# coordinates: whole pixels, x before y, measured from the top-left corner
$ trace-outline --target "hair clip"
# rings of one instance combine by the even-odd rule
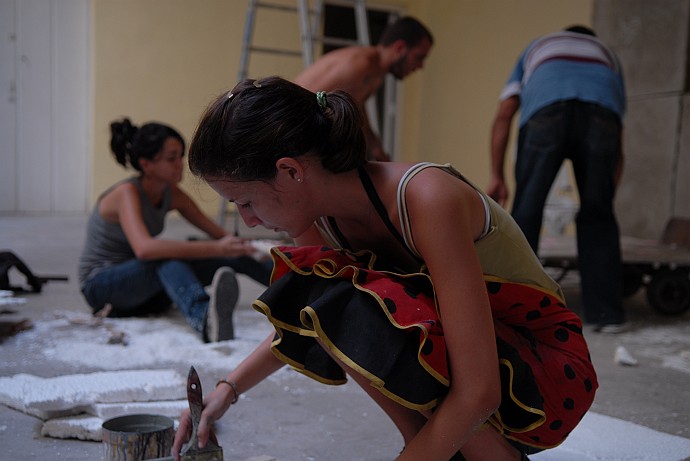
[[[261,88],[262,85],[261,85],[258,80],[259,79],[255,80],[254,79],[253,86],[257,88]]]
[[[328,106],[327,99],[327,93],[324,91],[318,91],[317,93],[316,91],[316,96],[317,102],[321,110],[325,110]]]
[[[227,98],[227,99],[231,99],[234,95],[231,90],[229,93],[228,91]]]

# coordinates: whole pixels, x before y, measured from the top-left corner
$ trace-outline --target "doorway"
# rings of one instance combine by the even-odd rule
[[[391,155],[391,160],[395,160],[396,136],[398,89],[398,82],[389,74],[373,99],[374,103],[368,102],[367,109],[373,130],[378,133],[385,151]],[[323,35],[329,37],[334,37],[353,41],[357,39],[355,15],[355,8],[347,7],[325,3],[323,11]],[[385,9],[367,8],[367,20],[371,44],[376,44],[387,26],[399,18],[401,14],[397,11]],[[323,43],[322,53],[326,53],[340,47]]]
[[[87,169],[90,143],[90,91],[88,58],[89,30],[89,0],[0,0],[0,212],[83,212],[87,206]]]

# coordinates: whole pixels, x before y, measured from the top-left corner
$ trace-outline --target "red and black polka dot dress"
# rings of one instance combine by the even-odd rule
[[[270,286],[254,304],[255,308],[266,315],[277,331],[271,348],[280,359],[312,378],[327,384],[345,383],[345,373],[318,342],[325,344],[336,357],[365,377],[386,396],[411,409],[433,409],[447,392],[449,381],[443,326],[439,320],[432,281],[422,266],[417,273],[397,273],[383,266],[369,250],[356,252],[326,247],[279,247],[272,250],[275,265]],[[537,449],[546,449],[560,444],[583,417],[593,401],[597,383],[579,317],[567,308],[558,294],[532,284],[518,283],[490,275],[484,275],[493,314],[502,387],[502,402],[489,420],[506,438]]]

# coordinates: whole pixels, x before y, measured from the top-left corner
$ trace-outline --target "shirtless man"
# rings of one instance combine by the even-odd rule
[[[390,73],[397,79],[401,80],[416,70],[422,68],[433,43],[433,37],[426,27],[414,18],[404,17],[387,27],[376,46],[350,46],[327,53],[318,59],[295,78],[294,82],[311,91],[327,91],[342,90],[348,92],[360,105],[365,116],[364,105],[368,98],[374,94],[383,83],[386,74]],[[372,129],[366,115],[364,127],[369,157],[375,160],[384,161],[391,160],[383,148],[381,141]]]

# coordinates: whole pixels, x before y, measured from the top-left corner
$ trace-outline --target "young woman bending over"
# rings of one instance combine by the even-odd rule
[[[211,427],[242,394],[286,363],[325,384],[340,384],[348,377],[356,381],[389,416],[402,435],[405,446],[397,460],[515,460],[562,443],[591,405],[598,384],[578,317],[566,307],[560,288],[546,273],[511,216],[450,165],[366,162],[361,115],[349,95],[341,92],[311,92],[278,77],[243,82],[211,104],[200,123],[190,148],[189,166],[225,199],[235,202],[246,224],[286,231],[299,246],[273,249],[275,264],[270,287],[254,304],[274,324],[277,334],[269,337],[206,397],[198,433],[202,445],[209,439]],[[178,453],[192,426],[188,411],[182,415],[173,450]]]

